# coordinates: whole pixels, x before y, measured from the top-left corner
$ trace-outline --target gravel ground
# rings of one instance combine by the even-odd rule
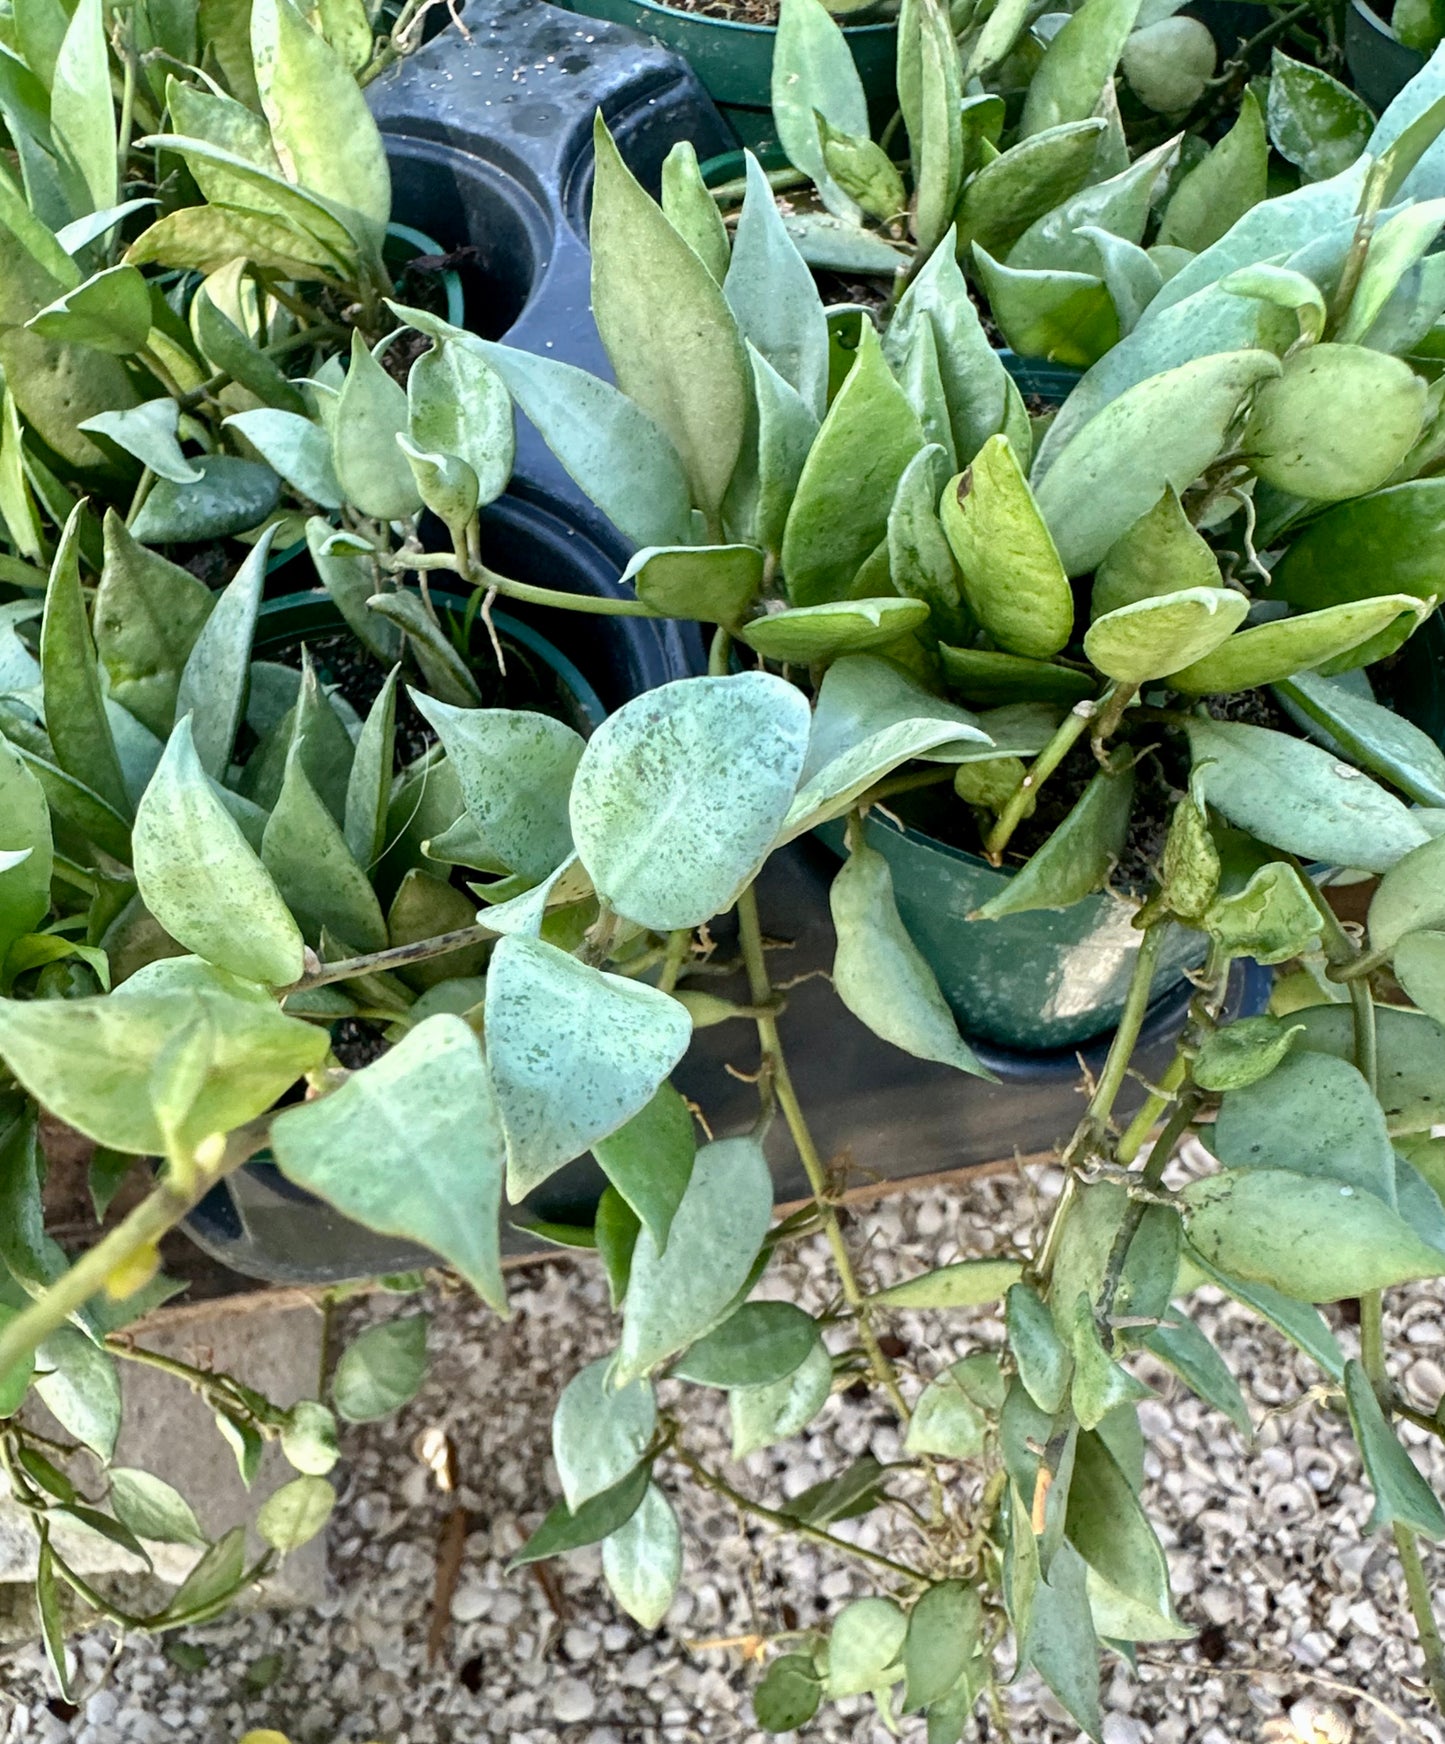
[[[299,1744],[373,1738],[391,1744],[680,1744],[693,1740],[759,1740],[748,1707],[753,1674],[734,1651],[700,1648],[698,1642],[827,1617],[857,1588],[856,1564],[815,1547],[770,1541],[712,1495],[664,1483],[679,1501],[688,1545],[685,1585],[660,1632],[647,1636],[610,1608],[595,1552],[506,1578],[501,1565],[548,1503],[550,1405],[564,1380],[606,1347],[609,1318],[599,1276],[584,1262],[543,1265],[514,1279],[515,1318],[503,1326],[466,1296],[433,1288],[432,1371],[421,1396],[395,1419],[348,1433],[330,1549],[335,1590],[316,1613],[243,1616],[184,1636],[178,1662],[149,1641],[116,1644],[101,1630],[75,1643],[88,1697],[77,1714],[54,1702],[35,1652],[0,1662],[0,1734],[6,1741],[232,1744],[249,1727],[277,1726]],[[1254,1446],[1158,1371],[1159,1398],[1144,1405],[1151,1507],[1163,1527],[1182,1615],[1200,1634],[1177,1649],[1152,1649],[1136,1673],[1117,1660],[1107,1678],[1106,1744],[1356,1744],[1407,1739],[1445,1744],[1445,1726],[1429,1716],[1394,1564],[1381,1539],[1362,1536],[1370,1508],[1346,1427],[1302,1406],[1313,1375],[1270,1328],[1207,1294],[1201,1319],[1240,1376],[1262,1426]],[[854,1215],[849,1237],[880,1282],[1023,1240],[1055,1183],[1007,1176],[895,1198]],[[899,1452],[887,1413],[835,1395],[800,1448],[751,1456],[744,1488],[794,1494],[868,1449],[885,1461]],[[1445,1283],[1394,1292],[1390,1342],[1408,1388],[1430,1407],[1445,1389]],[[897,1331],[925,1374],[1002,1333],[986,1314],[900,1316]],[[1073,1744],[1079,1735],[1039,1685],[1027,1680],[1007,1692],[1013,1744]],[[426,1655],[439,1546],[455,1505],[468,1510],[465,1552],[438,1657]],[[768,1290],[820,1305],[828,1289],[824,1249],[810,1242],[768,1277]],[[827,1744],[882,1744],[888,1735],[861,1700],[828,1710],[804,1735]],[[459,1488],[444,1496],[417,1455],[420,1438],[440,1425],[453,1444]],[[706,1394],[689,1420],[691,1445],[717,1465],[725,1464],[725,1422]],[[1420,1436],[1411,1444],[1438,1489],[1445,1490],[1445,1448]],[[406,1308],[384,1296],[352,1305],[349,1328]],[[874,1521],[840,1529],[876,1544]],[[905,1744],[921,1744],[922,1726],[907,1721]]]

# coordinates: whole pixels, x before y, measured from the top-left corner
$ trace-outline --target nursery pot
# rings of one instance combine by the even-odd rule
[[[998,353],[1000,360],[1026,399],[1033,398],[1040,400],[1050,409],[1059,408],[1085,372],[1072,365],[1056,363],[1046,359],[1021,356],[1003,347]]]
[[[737,143],[761,156],[778,147],[771,110],[771,78],[776,27],[705,16],[643,0],[571,0],[575,12],[626,25],[670,48],[689,63],[735,133]],[[896,105],[896,21],[889,21],[843,27],[867,97],[871,120],[876,128],[886,122]]]
[[[392,1273],[435,1262],[432,1255],[399,1238],[380,1235],[354,1223],[283,1176],[267,1152],[262,1152],[208,1195],[185,1222],[187,1233],[207,1253],[241,1275],[279,1283],[323,1283]],[[492,621],[513,662],[526,662],[534,686],[543,689],[549,711],[586,735],[603,721],[607,711],[599,692],[575,662],[532,623],[497,610]],[[336,656],[328,641],[346,634],[346,624],[328,594],[315,588],[264,601],[253,652],[262,661],[308,642],[324,683],[335,674],[327,666]],[[628,662],[615,653],[598,659],[610,638],[599,635],[593,644],[591,665],[608,689],[626,681]],[[471,594],[433,582],[430,594],[444,620],[460,620]],[[531,1209],[543,1219],[554,1213],[544,1187]],[[627,633],[637,620],[588,620]],[[566,1200],[571,1190],[563,1174],[557,1189]]]
[[[1424,68],[1427,56],[1401,42],[1389,24],[1362,0],[1350,0],[1345,13],[1344,44],[1346,62],[1354,88],[1377,113],[1385,109],[1412,78]]]
[[[1406,643],[1384,674],[1383,689],[1391,706],[1431,736],[1439,746],[1445,749],[1445,623],[1438,608],[1426,622]]]

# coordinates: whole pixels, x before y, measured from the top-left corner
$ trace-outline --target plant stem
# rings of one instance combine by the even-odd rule
[[[190,1212],[211,1188],[265,1145],[268,1126],[257,1121],[231,1132],[214,1160],[195,1159],[193,1176],[185,1191],[167,1179],[66,1272],[39,1298],[14,1317],[0,1335],[0,1373],[5,1373],[23,1361],[74,1312],[102,1291],[111,1274],[146,1248],[154,1245]]]
[[[1104,1327],[1106,1342],[1112,1346],[1112,1337],[1107,1325],[1131,1246],[1139,1230],[1148,1207],[1148,1201],[1137,1193],[1130,1199],[1110,1252],[1097,1306],[1097,1317]],[[1139,1176],[1140,1187],[1157,1188],[1179,1142],[1187,1130],[1200,1103],[1201,1093],[1192,1088],[1179,1099],[1169,1120],[1161,1131]]]
[[[779,1529],[853,1557],[918,1586],[928,1586],[929,1578],[921,1572],[881,1554],[839,1538],[821,1528],[809,1525],[751,1499],[701,1463],[682,1446],[674,1442],[669,1450],[680,1460],[699,1483],[727,1499],[744,1512]]]
[[[431,959],[495,939],[498,933],[482,925],[472,925],[429,938],[367,954],[320,964],[281,992],[282,997],[342,981]]]
[[[893,1366],[880,1347],[871,1323],[866,1294],[861,1288],[832,1201],[826,1168],[814,1142],[788,1072],[773,1011],[769,1009],[756,1018],[764,1069],[793,1139],[819,1209],[844,1296],[856,1314],[859,1336],[876,1383],[886,1391],[904,1425],[911,1417]],[[750,884],[737,900],[740,942],[754,1007],[770,1007],[772,991],[765,958],[754,889]]]
[[[1125,1129],[1115,1149],[1115,1161],[1126,1167],[1132,1164],[1155,1122],[1171,1104],[1186,1075],[1188,1062],[1182,1047],[1177,1052],[1158,1084]]]
[[[1065,717],[1051,739],[1032,764],[1005,805],[985,843],[985,854],[991,865],[998,866],[1010,839],[1043,784],[1058,767],[1094,719],[1099,709],[1107,706],[1113,688],[1112,684],[1094,701],[1079,702]]]
[[[1430,1690],[1438,1711],[1445,1714],[1445,1648],[1434,1613],[1431,1592],[1415,1534],[1408,1527],[1395,1523],[1393,1533],[1403,1570],[1412,1613],[1415,1621]]]
[[[436,570],[445,570],[458,574],[471,585],[526,603],[592,615],[627,616],[653,618],[664,616],[639,600],[577,593],[536,586],[499,575],[480,563],[461,561],[455,553],[400,553],[388,566],[395,571],[413,571],[421,574]]]
[[[670,933],[657,986],[660,991],[669,993],[673,991],[688,957],[692,935],[691,928],[679,928]]]
[[[721,208],[741,203],[746,194],[747,182],[744,177],[716,185],[710,191],[713,199]],[[765,172],[770,187],[776,192],[809,185],[812,179],[807,173],[791,169]]]

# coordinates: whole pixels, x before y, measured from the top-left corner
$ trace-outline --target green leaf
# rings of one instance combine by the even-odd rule
[[[672,147],[662,165],[661,205],[670,224],[701,259],[716,282],[723,284],[728,270],[730,257],[730,238],[719,209],[702,177],[695,148],[689,140],[679,140]]]
[[[1378,1095],[1392,1133],[1398,1136],[1428,1132],[1439,1120],[1440,1083],[1445,1082],[1445,1027],[1424,1015],[1394,1007],[1381,1006],[1375,1011],[1379,1060]],[[1354,1044],[1352,1013],[1349,1007],[1321,1006],[1293,1013],[1291,1020],[1304,1028],[1299,1047],[1352,1060]]]
[[[651,1100],[689,1044],[692,1022],[678,1002],[644,984],[596,969],[539,940],[513,935],[497,942],[488,972],[485,1017],[488,1061],[507,1139],[509,1197],[515,1202],[566,1162],[618,1130]]]
[[[1191,587],[1124,605],[1095,617],[1084,637],[1084,649],[1093,666],[1115,681],[1135,686],[1180,672],[1198,670],[1222,644],[1233,646],[1239,639],[1233,635],[1248,615],[1249,601],[1244,596],[1222,587]]]
[[[611,1489],[585,1503],[574,1514],[563,1501],[554,1506],[537,1529],[507,1565],[507,1572],[604,1540],[625,1526],[640,1507],[650,1485],[650,1465],[641,1463]]]
[[[1121,249],[1135,249],[1142,243],[1156,190],[1177,156],[1177,141],[1170,140],[1139,156],[1133,163],[1107,179],[1087,184],[1034,221],[1008,252],[1008,265],[1016,269],[1096,271],[1101,261],[1122,260]],[[1135,255],[1131,269],[1148,289],[1141,302],[1146,304],[1161,285],[1157,269],[1147,257],[1140,263]]]
[[[1316,1309],[1286,1296],[1262,1282],[1251,1282],[1234,1277],[1211,1266],[1193,1247],[1186,1247],[1186,1256],[1206,1277],[1267,1320],[1288,1339],[1313,1359],[1330,1378],[1338,1382],[1342,1379],[1345,1360],[1331,1331]]]
[[[1053,536],[1066,571],[1072,576],[1094,568],[1123,533],[1170,488],[1182,493],[1219,454],[1241,403],[1257,383],[1279,372],[1278,360],[1265,351],[1243,350],[1196,359],[1152,376],[1112,400],[1060,447],[1036,492],[1037,505]]]
[[[927,1707],[946,1696],[963,1677],[978,1645],[982,1620],[981,1603],[977,1592],[962,1581],[952,1580],[929,1586],[909,1613],[903,1657],[906,1677],[905,1707],[910,1710]]]
[[[1236,825],[1301,858],[1383,872],[1429,836],[1404,805],[1363,775],[1319,748],[1265,728],[1192,716],[1187,724],[1198,794]]]
[[[1095,172],[1097,154],[1106,123],[1091,114],[1085,118],[1050,127],[1019,140],[979,169],[967,182],[958,210],[957,252],[966,259],[969,246],[976,244],[993,256],[1003,258],[1029,227],[1090,182]]]
[[[335,1416],[320,1401],[303,1399],[290,1408],[280,1428],[280,1445],[286,1459],[294,1469],[307,1475],[323,1476],[333,1469],[339,1457]]]
[[[981,1258],[953,1263],[916,1276],[874,1294],[870,1300],[878,1305],[919,1309],[978,1306],[999,1300],[1022,1275],[1022,1263],[1012,1259]]]
[[[498,1225],[505,1151],[496,1101],[478,1040],[461,1017],[441,1013],[424,1019],[382,1057],[354,1074],[330,1094],[283,1112],[272,1125],[271,1143],[282,1173],[368,1228],[414,1240],[438,1252],[500,1313],[506,1313],[506,1293],[500,1265]]]
[[[1445,1020],[1445,932],[1432,930],[1413,933],[1402,940],[1396,950],[1393,967],[1396,976],[1414,1004],[1438,1021]]]
[[[1074,1366],[1070,1395],[1073,1413],[1084,1430],[1094,1430],[1115,1410],[1151,1396],[1150,1390],[1110,1357],[1102,1344],[1090,1299],[1082,1293],[1077,1297],[1072,1332]],[[1055,1291],[1056,1300],[1061,1299],[1061,1292]]]
[[[948,8],[934,0],[919,0],[916,17],[919,86],[916,120],[908,127],[915,172],[912,226],[919,252],[926,255],[943,240],[950,228],[964,177],[965,140],[961,114],[962,84],[959,57]],[[901,199],[892,211],[877,214],[888,219],[904,208]]]
[[[1284,1170],[1345,1183],[1395,1205],[1395,1161],[1383,1111],[1362,1075],[1348,1063],[1313,1052],[1297,1051],[1281,1062],[1267,1079],[1227,1091],[1211,1136],[1210,1149],[1226,1167]]]
[[[1426,383],[1401,360],[1357,345],[1317,344],[1286,360],[1282,376],[1259,387],[1241,440],[1242,452],[1260,479],[1278,489],[1312,500],[1332,501],[1366,494],[1386,484],[1402,463],[1419,434],[1426,406]]]
[[[190,318],[197,343],[208,362],[261,401],[263,406],[299,416],[308,412],[307,402],[299,388],[284,375],[278,365],[218,305],[208,288],[202,286],[191,303]],[[220,285],[214,286],[216,297],[222,294]]]
[[[218,1432],[232,1451],[243,1486],[248,1490],[252,1488],[258,1475],[265,1450],[265,1443],[257,1426],[243,1417],[224,1410],[214,1412],[214,1421]]]
[[[1222,1356],[1200,1329],[1179,1310],[1178,1319],[1164,1322],[1144,1335],[1143,1343],[1150,1353],[1169,1368],[1205,1402],[1224,1414],[1248,1441],[1253,1439],[1254,1430],[1247,1403],[1233,1374]]]
[[[602,1541],[602,1565],[607,1584],[621,1608],[645,1630],[657,1629],[670,1606],[682,1573],[682,1539],[677,1517],[663,1494],[654,1484],[649,1486],[632,1517]]]
[[[1069,706],[1095,695],[1098,682],[1077,669],[989,650],[956,648],[940,644],[939,657],[952,689],[980,706],[1005,705],[1024,700],[1041,700]]]
[[[332,1396],[338,1414],[348,1422],[368,1422],[387,1416],[409,1403],[421,1387],[426,1371],[426,1343],[430,1317],[422,1313],[385,1321],[367,1328],[342,1352],[332,1383]]]
[[[115,1359],[74,1327],[63,1327],[46,1338],[37,1349],[35,1391],[65,1431],[107,1463],[113,1455],[122,1417],[121,1387]]]
[[[1294,605],[1315,608],[1392,593],[1407,593],[1419,598],[1445,595],[1445,562],[1439,537],[1445,528],[1445,479],[1420,479],[1387,488],[1361,500],[1339,504],[1312,521],[1290,544],[1273,575],[1272,594]]]
[[[865,137],[870,133],[866,95],[849,48],[840,28],[819,0],[783,0],[772,55],[771,100],[773,125],[788,160],[815,183],[826,209],[839,217],[857,222],[860,210],[828,173],[814,117],[821,113],[834,128],[846,134]]]
[[[1085,1564],[1067,1543],[1056,1553],[1047,1578],[1040,1578],[1034,1591],[1026,1639],[1027,1656],[1067,1711],[1092,1740],[1103,1736],[1099,1702],[1099,1646],[1092,1622]]]
[[[71,201],[76,213],[115,206],[118,195],[118,160],[115,109],[111,89],[105,18],[101,0],[79,0],[59,45],[50,82],[50,125],[63,175],[72,185]]]
[[[320,424],[289,411],[263,407],[231,415],[223,421],[227,428],[234,428],[298,495],[328,510],[342,507],[342,493],[332,465],[330,438]]]
[[[902,1669],[899,1663],[907,1630],[907,1620],[901,1608],[890,1599],[870,1597],[852,1601],[837,1614],[828,1638],[825,1688],[831,1699],[837,1699],[878,1689],[897,1679]]]
[[[890,1471],[870,1455],[863,1455],[836,1478],[824,1480],[789,1500],[781,1511],[790,1518],[806,1525],[825,1526],[839,1520],[855,1518],[872,1511],[878,1504]]]
[[[956,1460],[968,1460],[977,1457],[984,1448],[988,1425],[987,1417],[963,1383],[963,1364],[958,1362],[926,1385],[915,1404],[905,1439],[905,1448],[913,1454],[929,1454]]]
[[[65,1627],[54,1566],[54,1556],[48,1532],[43,1532],[39,1542],[36,1581],[36,1606],[46,1656],[61,1699],[69,1703],[73,1692],[65,1649]]]
[[[510,478],[515,449],[514,425],[511,401],[501,376],[483,354],[464,343],[442,339],[412,365],[407,384],[411,438],[419,447],[458,459],[475,475],[479,502],[485,506],[503,493]]]
[[[195,1565],[173,1595],[164,1615],[166,1620],[187,1621],[208,1618],[230,1601],[245,1583],[246,1528],[238,1525],[219,1538]]]
[[[250,531],[264,523],[280,502],[280,481],[269,466],[224,454],[207,454],[196,457],[195,468],[202,476],[197,484],[180,484],[160,477],[131,524],[132,535],[142,544],[191,543],[204,542]]]
[[[149,288],[136,266],[122,264],[99,272],[77,288],[68,290],[25,322],[26,328],[47,340],[94,349],[122,357],[132,355],[144,346],[152,326]]]
[[[1436,239],[1445,209],[1439,199],[1412,205],[1379,225],[1370,237],[1364,266],[1348,307],[1334,337],[1341,343],[1358,343],[1373,335],[1377,320]]]
[[[696,1384],[727,1389],[771,1385],[793,1374],[807,1358],[819,1335],[814,1320],[794,1304],[778,1301],[744,1303],[723,1322],[690,1346],[671,1371],[674,1377]]]
[[[1065,908],[1101,887],[1122,851],[1127,834],[1135,780],[1131,769],[1113,770],[1104,767],[1090,781],[1081,797],[1047,840],[997,894],[976,910],[970,919],[995,919],[1032,910]]]
[[[768,659],[802,665],[827,662],[844,655],[886,646],[928,621],[929,607],[920,600],[889,597],[874,599],[855,599],[788,609],[756,618],[738,630],[738,638]]]
[[[177,727],[137,811],[134,839],[134,870],[146,906],[170,936],[219,967],[253,980],[281,986],[299,979],[303,969],[303,938],[275,883],[206,778],[192,740],[190,719],[185,717]]]
[[[889,514],[887,533],[887,557],[891,582],[904,596],[925,602],[931,617],[921,633],[924,639],[967,640],[973,632],[971,615],[963,604],[961,576],[936,509],[949,471],[947,451],[938,443],[928,445],[916,455],[901,478]],[[931,328],[920,329],[925,336],[931,335]],[[930,353],[934,341],[928,337]]]
[[[942,525],[962,573],[964,593],[971,611],[1001,650],[1028,658],[1047,659],[1065,647],[1073,630],[1073,596],[1057,551],[1007,436],[997,434],[984,443],[969,470],[946,487],[942,502]]]
[[[1438,1276],[1445,1270],[1445,1256],[1422,1240],[1383,1200],[1338,1182],[1275,1170],[1226,1171],[1185,1188],[1190,1243],[1213,1265],[1242,1279],[1266,1283],[1299,1301],[1332,1301],[1415,1279]]]
[[[1020,128],[1021,136],[1027,137],[1063,123],[1082,120],[1095,115],[1103,89],[1111,79],[1139,9],[1139,0],[1086,0],[1054,36],[1028,85]]]
[[[341,831],[307,776],[302,756],[305,740],[296,740],[288,756],[283,785],[262,837],[261,860],[283,902],[315,943],[324,931],[356,951],[381,950],[388,943],[387,924],[367,875],[354,860]]]
[[[888,367],[871,323],[865,323],[855,362],[831,406],[804,465],[783,535],[782,564],[790,600],[800,607],[845,598],[861,565],[886,535],[889,504],[906,467],[925,442],[920,424],[904,393]]]
[[[1247,89],[1241,99],[1238,116],[1233,126],[1203,158],[1174,184],[1161,219],[1157,242],[1199,252],[1219,241],[1239,218],[1265,198],[1268,163],[1268,144],[1263,113],[1253,90]]]
[[[193,575],[139,545],[113,510],[105,516],[105,561],[94,604],[93,623],[97,654],[108,675],[110,696],[160,737],[170,733],[182,671],[215,601],[209,589]]]
[[[615,1487],[631,1474],[647,1452],[654,1435],[657,1419],[652,1387],[645,1379],[619,1386],[614,1384],[610,1359],[601,1359],[580,1370],[562,1391],[552,1419],[552,1451],[566,1504],[574,1514],[586,1503]]]
[[[812,1657],[803,1653],[790,1653],[780,1657],[771,1664],[753,1694],[753,1712],[758,1725],[767,1733],[784,1733],[801,1729],[814,1717],[820,1704],[822,1691]]]
[[[709,517],[717,516],[741,449],[749,392],[746,358],[735,321],[713,276],[627,169],[599,114],[594,131],[595,176],[591,223],[593,305],[599,331],[622,390],[667,433],[682,460],[696,505]]]
[[[79,548],[83,507],[77,505],[66,524],[50,572],[40,644],[40,663],[49,737],[62,770],[88,786],[123,815],[131,809],[104,706],[95,649],[87,619],[79,569]]]
[[[1322,920],[1300,876],[1288,863],[1272,861],[1256,869],[1242,889],[1212,901],[1198,922],[1232,957],[1251,957],[1264,965],[1278,964],[1317,948]]]
[[[1353,649],[1362,649],[1397,622],[1413,617],[1417,625],[1430,609],[1430,604],[1404,595],[1383,595],[1267,622],[1240,632],[1217,650],[1171,676],[1173,687],[1194,694],[1228,693],[1254,689],[1285,680],[1312,667],[1328,667]]]
[[[313,30],[289,0],[252,0],[251,39],[257,87],[276,151],[291,180],[334,206],[377,261],[391,214],[391,182],[382,139],[354,74],[322,35]]]
[[[684,1350],[723,1319],[749,1275],[771,1220],[773,1186],[761,1148],[751,1137],[711,1143],[698,1151],[689,1185],[675,1212],[666,1247],[660,1250],[646,1227],[640,1232],[634,1252],[617,1363],[618,1377],[628,1379],[647,1374],[680,1350]]]
[[[257,1514],[256,1527],[262,1538],[283,1555],[306,1544],[323,1529],[335,1505],[336,1494],[330,1483],[320,1476],[302,1475],[281,1486],[264,1503]]]
[[[368,713],[359,736],[348,776],[344,814],[345,841],[357,865],[368,873],[380,857],[386,844],[386,821],[392,786],[395,737],[396,689],[399,667],[393,667]]]
[[[947,762],[974,754],[994,755],[994,742],[973,713],[932,695],[910,675],[884,659],[861,655],[841,658],[830,667],[819,688],[799,790],[784,821],[783,835],[788,841],[826,820],[843,815],[874,783],[913,757]]]
[[[1102,279],[1095,274],[1068,271],[1015,269],[996,260],[978,243],[973,244],[976,270],[994,319],[1007,344],[1020,356],[1039,357],[1087,369],[1120,341],[1120,324],[1116,307]]]
[[[763,672],[676,681],[624,705],[590,739],[578,766],[571,795],[571,824],[578,852],[603,902],[630,920],[663,931],[694,926],[729,908],[760,868],[788,811],[803,763],[809,724],[807,703],[797,688]],[[746,767],[748,781],[740,786],[737,773]]]
[[[831,1393],[833,1377],[832,1360],[820,1337],[807,1357],[791,1375],[771,1385],[733,1389],[729,1395],[733,1459],[742,1459],[755,1450],[788,1440],[802,1432],[824,1406]]]
[[[630,1278],[631,1262],[641,1224],[635,1213],[614,1187],[609,1185],[603,1192],[597,1208],[594,1231],[597,1249],[607,1275],[611,1308],[616,1312],[625,1298]]]
[[[1203,1089],[1216,1092],[1239,1090],[1270,1076],[1285,1058],[1301,1028],[1268,1014],[1236,1020],[1214,1031],[1205,1038],[1193,1065],[1192,1074],[1195,1082]]]
[[[1147,1639],[1176,1639],[1186,1634],[1175,1617],[1169,1587],[1169,1572],[1164,1552],[1129,1480],[1101,1435],[1087,1432],[1079,1436],[1068,1497],[1065,1529],[1070,1543],[1089,1566],[1090,1572],[1157,1622]]]
[[[282,1014],[268,994],[191,959],[172,959],[143,968],[108,997],[0,1003],[0,1052],[24,1086],[59,1117],[102,1144],[130,1153],[163,1154],[166,1142],[152,1108],[150,1073],[168,1040],[202,1011],[209,1011],[217,1050],[190,1118],[196,1141],[210,1132],[228,1132],[264,1111],[295,1079],[319,1064],[328,1049],[325,1032]]]
[[[829,342],[822,302],[812,276],[784,226],[766,176],[750,152],[746,156],[747,189],[738,221],[723,291],[741,334],[797,392],[816,419],[826,410]]]
[[[470,668],[421,596],[407,589],[391,592],[378,591],[367,599],[366,609],[397,625],[403,633],[427,686],[449,705],[475,706],[480,700],[479,689]]]
[[[386,372],[374,352],[367,346],[359,330],[353,330],[350,365],[337,403],[332,431],[332,459],[342,498],[361,512],[384,521],[406,520],[418,511],[422,503],[410,468],[395,439],[409,429],[409,409],[406,391]],[[289,12],[288,0],[262,0]]]
[[[908,934],[897,911],[889,862],[879,851],[859,842],[835,877],[830,892],[830,907],[838,941],[833,969],[834,987],[845,1006],[877,1035],[914,1056],[943,1063],[980,1077],[992,1077],[963,1039],[931,967]]]
[[[1050,1313],[1035,1291],[1028,1284],[1018,1283],[1009,1288],[1006,1298],[1006,1319],[1009,1347],[1018,1368],[1019,1377],[1030,1397],[1041,1410],[1052,1415],[1060,1409],[1067,1394],[1072,1367],[1072,1355],[1059,1336]]]
[[[633,582],[638,598],[661,614],[679,618],[692,618],[736,628],[759,593],[763,579],[764,553],[750,543],[697,547],[681,546],[648,548],[635,553],[620,580]]]
[[[1445,924],[1445,882],[1441,882],[1445,859],[1445,838],[1437,837],[1407,854],[1385,875],[1371,901],[1368,918],[1370,944],[1373,950],[1388,951],[1397,948],[1405,936],[1424,929],[1436,929]]]
[[[1352,1429],[1376,1500],[1369,1524],[1370,1531],[1397,1524],[1436,1540],[1445,1536],[1445,1509],[1398,1439],[1361,1364],[1352,1358],[1344,1368],[1345,1397]]]
[[[648,1228],[659,1250],[665,1248],[673,1218],[690,1180],[696,1149],[692,1114],[685,1100],[668,1084],[663,1084],[643,1109],[612,1134],[593,1146],[595,1157],[615,1189]]]
[[[815,118],[826,168],[836,185],[869,216],[886,223],[903,213],[907,205],[907,196],[901,175],[886,152],[868,137],[851,135],[832,127],[819,113]]]
[[[755,480],[750,473],[746,450],[733,486],[745,508],[741,524],[749,529],[755,541],[776,558],[781,549],[788,516],[801,474],[819,428],[818,421],[803,400],[762,355],[749,343],[749,359],[752,372],[758,424]]]
[[[1305,732],[1396,787],[1419,805],[1445,807],[1445,754],[1430,736],[1395,712],[1317,673],[1297,673],[1279,686],[1276,694]]]
[[[1324,181],[1351,166],[1369,143],[1374,123],[1369,108],[1358,95],[1318,68],[1296,60],[1275,49],[1272,58],[1267,111],[1270,139],[1281,155],[1300,169],[1307,182]]]
[[[1096,570],[1091,601],[1091,615],[1095,619],[1138,601],[1166,596],[1185,589],[1217,589],[1222,585],[1218,561],[1210,547],[1189,521],[1174,490],[1170,487],[1110,548]]]
[[[13,942],[39,927],[49,910],[53,856],[50,817],[43,787],[6,740],[0,739],[0,965]],[[10,854],[23,856],[11,861]]]
[[[553,454],[582,491],[630,541],[640,547],[680,545],[692,539],[688,478],[676,448],[656,420],[615,387],[583,369],[505,346],[477,343],[501,376],[520,410],[537,428]]]

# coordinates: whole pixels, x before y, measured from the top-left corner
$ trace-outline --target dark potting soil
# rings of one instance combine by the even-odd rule
[[[359,1070],[380,1058],[389,1051],[390,1044],[385,1040],[380,1026],[372,1020],[353,1018],[343,1018],[331,1027],[331,1049],[339,1063],[351,1070]]]

